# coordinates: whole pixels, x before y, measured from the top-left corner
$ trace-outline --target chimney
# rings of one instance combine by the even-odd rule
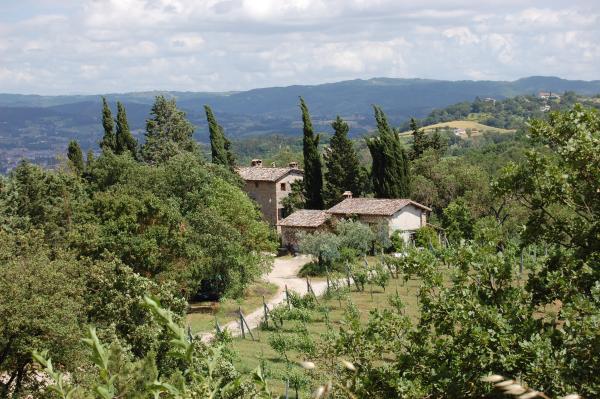
[[[296,162],[290,162],[289,165],[290,169],[291,168],[297,169],[298,167],[298,163]]]
[[[262,159],[253,159],[251,162],[251,166],[254,167],[262,167]]]
[[[353,196],[352,192],[350,191],[346,191],[342,194],[344,199],[351,199]]]

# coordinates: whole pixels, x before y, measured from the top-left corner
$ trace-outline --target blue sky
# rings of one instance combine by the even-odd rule
[[[430,0],[413,1],[395,0],[13,0],[0,0],[0,92],[50,94],[100,93],[155,90],[224,91],[296,84],[311,84],[369,77],[415,77],[457,80],[468,79],[512,80],[530,75],[553,75],[571,79],[600,80],[600,0],[547,1],[501,0],[460,1]]]

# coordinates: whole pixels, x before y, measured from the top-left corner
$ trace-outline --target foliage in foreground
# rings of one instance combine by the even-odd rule
[[[490,394],[492,387],[479,377],[494,373],[515,376],[523,383],[553,397],[577,392],[585,397],[597,397],[600,393],[600,286],[598,263],[600,254],[600,158],[600,117],[597,112],[576,107],[571,112],[551,115],[549,122],[534,122],[530,133],[552,151],[542,148],[531,152],[521,165],[508,165],[494,187],[495,192],[518,202],[530,211],[522,237],[504,236],[500,220],[492,217],[479,219],[468,233],[471,240],[464,241],[467,214],[458,203],[447,212],[461,241],[446,249],[433,248],[408,251],[404,258],[386,259],[398,276],[419,278],[422,282],[419,292],[419,317],[415,321],[404,314],[402,303],[393,297],[390,309],[372,311],[368,323],[361,323],[356,309],[349,305],[345,319],[338,331],[332,329],[313,345],[295,349],[318,365],[309,372],[313,386],[344,379],[347,372],[336,359],[350,360],[357,370],[352,383],[355,397],[457,398],[476,397]],[[523,252],[529,244],[536,253],[523,263]],[[449,268],[450,280],[441,279],[440,271]],[[333,388],[335,394],[344,397],[351,395]]]
[[[251,375],[242,375],[235,370],[230,361],[219,347],[208,347],[185,333],[184,329],[174,321],[171,313],[160,307],[159,303],[146,296],[144,300],[158,323],[164,329],[169,340],[169,355],[174,367],[167,373],[159,373],[158,359],[151,354],[139,360],[132,359],[124,349],[116,343],[106,346],[99,339],[94,328],[90,329],[88,337],[82,340],[89,352],[91,364],[87,368],[86,382],[72,384],[71,377],[56,369],[47,352],[33,352],[34,359],[43,367],[42,372],[50,381],[45,393],[52,392],[61,399],[98,398],[106,399],[119,398],[215,398],[268,398],[272,397],[260,368],[256,369]]]

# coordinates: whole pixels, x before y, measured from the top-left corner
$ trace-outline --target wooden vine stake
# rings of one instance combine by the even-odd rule
[[[288,309],[291,309],[291,305],[290,300],[289,293],[287,285],[285,285],[286,300],[287,302]]]
[[[345,265],[346,271],[346,275],[347,285],[349,289],[351,285],[350,276],[350,269],[348,261],[346,261]]]
[[[268,329],[269,310],[267,304],[266,305],[264,294],[262,298],[263,300],[263,305],[264,319],[265,325]]]
[[[247,331],[250,335],[253,341],[255,340],[255,339],[251,330],[251,329],[242,313],[241,309],[239,306],[238,310],[240,317],[240,325],[242,336],[245,340],[245,332]]]

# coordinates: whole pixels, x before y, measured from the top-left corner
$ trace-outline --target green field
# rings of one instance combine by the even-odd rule
[[[367,285],[364,292],[357,292],[353,285],[348,300],[329,299],[319,298],[319,306],[328,308],[329,312],[328,316],[331,328],[336,330],[344,325],[344,312],[350,300],[359,309],[361,321],[366,322],[369,317],[369,312],[374,309],[382,309],[391,307],[389,300],[390,296],[398,294],[406,306],[404,311],[416,321],[418,317],[417,291],[420,285],[420,280],[410,280],[406,282],[401,279],[391,279],[385,291],[380,287]],[[272,331],[260,329],[253,331],[256,341],[247,336],[246,339],[238,338],[233,339],[232,349],[238,354],[235,364],[240,371],[251,371],[261,364],[265,369],[275,393],[283,394],[285,389],[285,382],[282,377],[286,364],[284,359],[272,349],[268,341]],[[325,314],[316,311],[307,326],[310,336],[318,340],[320,335],[326,332],[328,327],[325,318]],[[296,321],[285,321],[283,328],[283,335],[289,335],[293,334]],[[297,362],[310,359],[303,359],[300,354],[290,351],[289,357],[292,362]],[[301,391],[300,397],[309,397],[309,391]],[[295,397],[294,391],[290,389],[290,397]],[[294,365],[293,368],[300,370],[300,366]],[[374,257],[369,262],[375,262]]]
[[[477,130],[479,132],[473,135],[478,135],[489,132],[490,133],[514,133],[516,130],[498,128],[485,125],[473,120],[458,120],[452,121],[439,123],[422,127],[427,132],[431,132],[436,129],[440,129],[442,130],[446,128],[452,129],[456,128],[465,129]],[[413,133],[410,131],[406,131],[399,134],[402,136],[407,136]]]
[[[187,317],[187,323],[193,333],[205,332],[214,330],[215,326],[215,318],[223,325],[233,320],[237,319],[239,307],[246,314],[251,312],[262,305],[263,296],[267,300],[277,293],[278,287],[274,284],[261,281],[253,284],[247,289],[244,297],[237,300],[227,299],[217,302],[208,301],[198,302],[194,302],[190,304]]]

